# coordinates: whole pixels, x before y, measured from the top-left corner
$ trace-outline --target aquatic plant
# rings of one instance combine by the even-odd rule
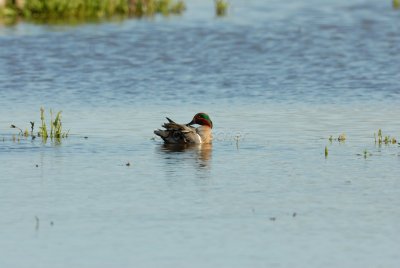
[[[37,136],[41,137],[44,142],[46,142],[47,138],[55,139],[59,141],[62,138],[68,137],[69,131],[63,132],[62,128],[61,115],[62,111],[59,111],[53,120],[53,112],[51,109],[50,112],[51,117],[50,124],[50,133],[49,133],[45,118],[45,110],[42,106],[40,109],[40,113],[41,125],[37,134]],[[26,138],[31,137],[33,141],[36,137],[34,134],[34,128],[35,124],[32,120],[30,123],[30,131],[26,127],[25,131],[13,124],[9,127],[20,130],[18,136],[23,136]],[[17,138],[16,137],[12,139],[14,142]]]
[[[400,7],[400,0],[392,0],[392,5],[394,9],[399,9]]]
[[[21,10],[23,17],[30,19],[38,19],[51,20],[77,18],[96,18],[109,17],[115,15],[128,13],[128,6],[126,1],[120,0],[110,0],[106,1],[94,0],[88,0],[84,1],[80,0],[71,0],[67,1],[63,0],[31,0],[26,2],[26,3]]]
[[[227,1],[223,0],[214,0],[215,4],[215,11],[217,16],[225,16],[227,12],[228,6],[229,6]]]
[[[363,152],[363,155],[365,159],[370,156],[372,156],[372,154],[367,151],[367,150],[366,148]]]
[[[170,13],[175,14],[179,14],[184,13],[182,12],[186,10],[186,6],[184,1],[177,1],[177,2],[171,5],[170,9]]]
[[[378,134],[374,133],[375,144],[376,143],[378,143],[380,145],[383,143],[387,145],[390,144],[395,144],[397,143],[397,139],[394,137],[388,136],[384,136],[382,135],[382,131],[380,128],[378,131]]]
[[[328,156],[328,148],[329,147],[325,146],[325,152],[324,150],[325,156],[326,159]]]
[[[155,1],[155,11],[156,13],[160,13],[164,15],[174,14],[178,14],[182,13],[185,9],[186,8],[184,3],[183,1],[179,1],[175,2],[175,3],[170,0],[157,0],[159,1]]]
[[[5,3],[2,7],[0,3],[0,22],[5,24],[6,25],[10,25],[15,24],[17,20],[18,14],[17,10],[14,8],[10,7]],[[1,0],[0,1],[1,3]]]
[[[51,126],[50,137],[59,138],[63,137],[62,136],[62,130],[61,115],[61,111],[58,112],[53,122],[53,114],[52,110],[50,110],[51,118]]]
[[[239,142],[241,138],[241,135],[239,134],[237,135],[235,135],[234,139],[236,143],[236,147],[238,151],[239,148]]]
[[[31,127],[31,134],[33,137],[34,126],[34,122],[32,121],[30,121]]]
[[[47,127],[45,121],[44,112],[44,108],[42,107],[40,108],[41,116],[41,123],[42,123],[40,128],[39,128],[40,130],[38,134],[38,136],[42,137],[42,139],[46,140],[48,137],[47,131]]]
[[[9,127],[11,128],[18,129],[20,132],[20,134],[23,132],[21,128],[18,127],[13,124]]]
[[[26,1],[7,1],[3,8],[0,7],[0,17],[14,18],[19,16],[28,20],[48,22],[61,22],[80,21],[106,18],[110,18],[116,16],[121,16],[126,17],[130,16],[137,17],[154,15],[158,13],[165,15],[174,14],[181,14],[185,9],[185,3],[181,0],[92,0],[28,0]]]
[[[330,137],[328,139],[331,144],[333,140],[336,140],[340,142],[344,142],[346,139],[346,135],[347,134],[343,133],[339,135],[338,138],[334,139],[332,135],[330,135]]]

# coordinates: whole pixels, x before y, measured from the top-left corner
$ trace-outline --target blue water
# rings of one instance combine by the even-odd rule
[[[398,144],[375,144],[374,135],[380,129],[387,135],[400,139],[399,115],[400,111],[400,13],[392,9],[390,1],[261,1],[232,1],[228,16],[220,19],[213,15],[213,1],[187,0],[188,10],[181,16],[160,17],[79,25],[38,25],[21,22],[14,26],[0,27],[0,267],[359,267],[398,267],[400,263],[400,198],[400,148]],[[151,132],[162,124],[167,116],[181,123],[188,123],[194,114],[201,111],[208,112],[213,120],[215,141],[212,145],[179,150],[168,149]],[[31,120],[40,125],[40,106],[45,106],[49,118],[49,108],[63,111],[63,126],[71,134],[60,142],[25,139],[8,126],[14,124],[25,130]],[[331,134],[335,139],[343,132],[347,137],[346,142],[328,141]],[[328,158],[323,154],[326,145],[329,151]]]

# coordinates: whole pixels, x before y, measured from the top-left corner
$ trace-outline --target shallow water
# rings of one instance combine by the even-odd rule
[[[397,267],[400,263],[400,217],[399,144],[376,146],[373,134],[381,128],[384,135],[400,137],[399,115],[400,89],[400,16],[384,1],[341,1],[321,3],[317,1],[253,1],[232,1],[231,15],[222,19],[213,18],[212,1],[188,1],[188,9],[184,16],[72,26],[45,26],[20,23],[12,27],[0,27],[0,267],[222,267]],[[207,111],[213,120],[215,141],[212,145],[179,150],[166,147],[151,133],[168,117],[185,124],[198,111]],[[26,139],[12,140],[16,130],[8,128],[11,123],[25,129],[31,121],[40,122],[40,106],[63,111],[63,127],[70,130],[70,136],[60,143]],[[348,140],[328,142],[329,135],[336,137],[345,132]],[[329,150],[328,158],[324,156],[325,145]],[[364,158],[364,149],[372,154]]]

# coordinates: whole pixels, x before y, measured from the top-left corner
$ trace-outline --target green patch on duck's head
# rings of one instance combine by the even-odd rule
[[[204,113],[197,113],[193,118],[191,122],[187,125],[199,124],[197,125],[205,125],[210,127],[211,129],[213,126],[213,124],[208,114]]]

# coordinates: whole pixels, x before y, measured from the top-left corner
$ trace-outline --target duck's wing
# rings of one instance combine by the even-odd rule
[[[163,139],[165,143],[175,144],[196,143],[201,143],[201,139],[196,130],[196,129],[190,126],[175,123],[175,122],[167,117],[168,122],[163,124],[164,130],[159,129],[154,131],[155,134],[159,136]]]

